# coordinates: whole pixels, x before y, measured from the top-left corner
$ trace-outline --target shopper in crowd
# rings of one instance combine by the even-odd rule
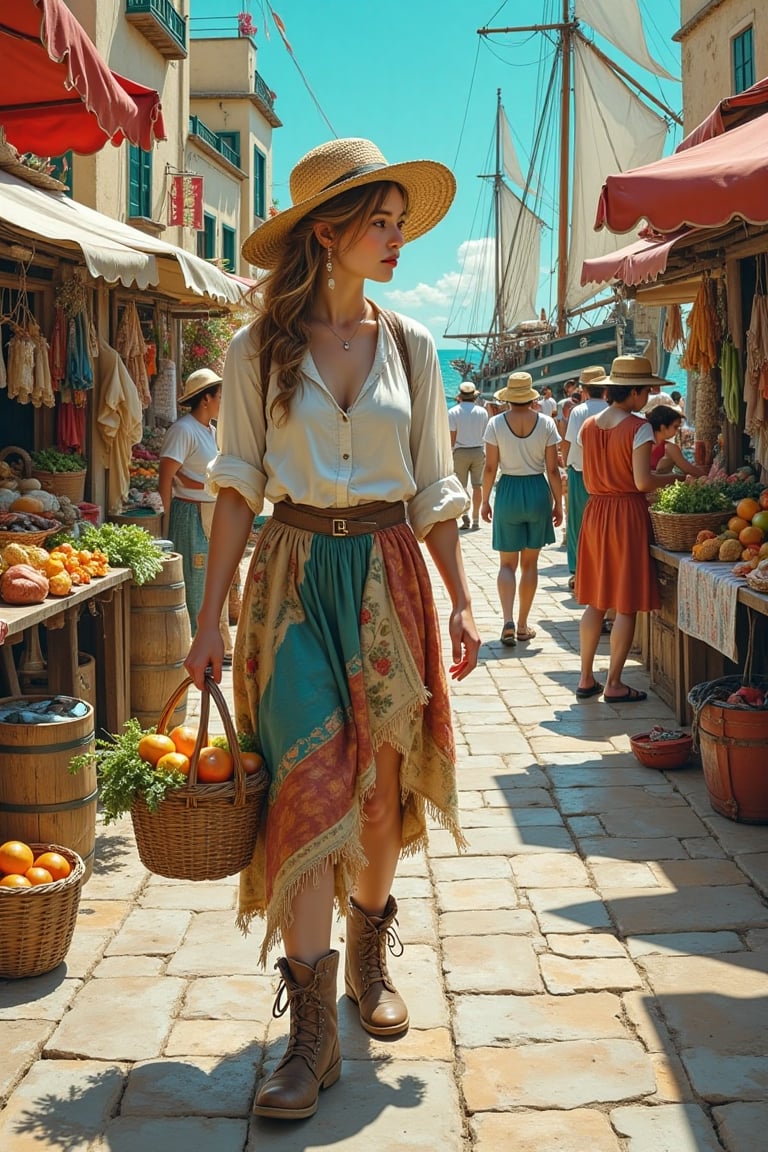
[[[683,424],[684,418],[681,409],[663,405],[657,405],[646,412],[646,417],[653,429],[655,441],[651,451],[651,469],[659,473],[669,473],[674,470],[688,476],[699,477],[707,475],[708,469],[697,465],[687,460],[678,444],[674,442]]]
[[[557,410],[554,418],[560,438],[564,437],[570,412],[581,400],[578,378],[572,378],[565,382],[563,398],[557,403]]]
[[[547,384],[542,387],[538,403],[538,410],[544,414],[554,418],[557,411],[557,403],[554,398],[551,389]]]
[[[455,473],[464,489],[471,486],[471,528],[476,531],[479,527],[479,513],[482,490],[482,475],[485,459],[483,436],[490,417],[483,404],[478,401],[479,393],[472,381],[464,381],[460,385],[456,403],[448,412],[448,417]],[[461,528],[465,530],[470,528],[470,517],[465,513],[462,517]]]
[[[207,466],[217,455],[215,422],[221,405],[222,378],[210,369],[202,368],[188,375],[178,405],[190,409],[168,428],[161,449],[158,491],[163,505],[163,531],[172,541],[182,559],[186,601],[192,633],[195,634],[202,601],[215,499],[205,488]],[[229,629],[227,604],[222,607],[219,623],[220,636],[224,647],[223,664],[230,667],[232,661],[232,642]]]
[[[602,366],[588,366],[580,372],[580,381],[587,398],[571,410],[560,450],[562,463],[567,468],[567,502],[566,535],[567,558],[569,573],[568,588],[573,590],[575,583],[577,544],[587,497],[583,476],[583,456],[581,446],[578,442],[578,435],[586,419],[609,406],[604,398],[607,375]]]
[[[538,582],[538,559],[541,548],[555,539],[553,526],[561,525],[563,517],[561,480],[557,457],[558,435],[553,418],[532,410],[538,396],[528,372],[517,372],[510,375],[506,387],[494,393],[496,400],[509,405],[506,411],[490,420],[485,434],[486,462],[483,477],[481,515],[484,521],[493,523],[492,548],[501,554],[497,585],[503,618],[501,641],[508,646],[531,639],[537,634],[528,621]],[[491,495],[499,469],[501,473],[492,508]],[[519,602],[515,621],[515,597]]]
[[[651,538],[647,494],[668,483],[670,478],[652,474],[650,458],[654,435],[649,420],[638,418],[652,390],[664,382],[652,373],[650,362],[644,357],[625,355],[613,360],[605,392],[610,406],[585,420],[578,439],[583,451],[583,476],[588,497],[578,541],[575,590],[576,600],[586,606],[580,625],[581,673],[575,696],[584,700],[602,694],[605,702],[632,703],[645,699],[647,694],[629,686],[621,679],[634,634],[636,613],[659,608],[659,596],[654,565],[650,552]],[[617,610],[611,633],[609,667],[604,685],[594,677],[594,662],[606,609]]]
[[[209,469],[209,487],[218,494],[203,608],[186,667],[199,687],[209,666],[218,680],[223,650],[216,623],[251,524],[266,497],[274,506],[253,555],[239,620],[233,680],[237,727],[256,738],[272,781],[253,862],[241,877],[239,921],[245,928],[255,914],[267,918],[261,960],[282,937],[277,1013],[288,1002],[292,1019],[287,1052],[257,1091],[255,1114],[276,1119],[299,1119],[315,1113],[319,1090],[335,1083],[342,1069],[337,1022],[337,952],[330,946],[334,903],[345,913],[345,987],[366,1032],[394,1038],[408,1029],[409,1013],[387,970],[386,948],[398,940],[392,883],[399,855],[425,845],[429,813],[461,843],[450,710],[436,610],[419,541],[424,541],[447,589],[452,678],[462,681],[475,667],[480,641],[472,616],[456,522],[468,500],[454,473],[441,375],[434,343],[426,328],[411,319],[385,314],[364,295],[365,280],[389,286],[405,245],[440,221],[453,199],[455,182],[447,167],[427,160],[389,165],[375,145],[363,139],[336,139],[304,155],[290,174],[291,205],[259,226],[242,247],[247,262],[267,272],[259,281],[256,319],[235,336],[226,359],[219,456]]]

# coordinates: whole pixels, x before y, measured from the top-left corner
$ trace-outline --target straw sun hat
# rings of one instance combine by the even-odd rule
[[[532,377],[527,372],[517,372],[510,374],[505,388],[494,393],[494,397],[498,402],[513,404],[525,404],[539,399],[539,393],[533,388]]]
[[[649,386],[657,391],[661,385],[670,382],[652,373],[651,363],[646,357],[631,355],[622,355],[613,360],[610,374],[607,380],[607,384],[638,388]]]
[[[200,393],[221,383],[223,378],[209,368],[202,368],[194,371],[187,377],[183,390],[177,401],[180,406],[189,405],[193,398]]]
[[[393,182],[403,186],[408,198],[408,211],[402,231],[406,242],[415,239],[435,226],[447,212],[455,193],[455,180],[450,170],[439,162],[418,160],[389,165],[377,146],[366,139],[350,138],[331,141],[315,148],[297,162],[290,175],[291,206],[261,224],[245,241],[242,248],[243,257],[251,264],[262,269],[272,269],[278,263],[284,241],[297,222],[311,211],[342,193],[354,188],[380,181]]]
[[[579,382],[587,387],[599,385],[604,382],[607,383],[607,374],[602,366],[587,366],[581,370]]]
[[[459,395],[463,398],[473,399],[478,396],[478,391],[474,384],[470,381],[465,381],[460,384],[459,391]]]

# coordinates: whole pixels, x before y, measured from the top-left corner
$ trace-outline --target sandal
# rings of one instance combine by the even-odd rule
[[[569,590],[573,590],[575,587],[575,574],[573,574],[568,578],[567,586]]]
[[[536,637],[536,629],[528,627],[526,628],[517,630],[517,639],[519,642],[523,642],[531,640]]]
[[[610,696],[604,695],[604,701],[610,703],[633,703],[643,701],[647,699],[647,693],[633,688],[629,687],[624,694],[616,696]]]
[[[516,643],[516,632],[514,622],[506,622],[502,630],[500,638],[502,644],[506,646],[514,646]]]
[[[591,686],[587,688],[576,688],[575,693],[577,699],[584,700],[589,699],[602,693],[604,686],[599,682],[595,680]]]

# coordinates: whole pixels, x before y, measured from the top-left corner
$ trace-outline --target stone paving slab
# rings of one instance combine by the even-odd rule
[[[45,1053],[48,1058],[117,1060],[133,1062],[161,1054],[174,1015],[180,1004],[185,986],[183,981],[164,976],[160,978],[126,978],[118,980],[100,980],[89,983],[81,990],[74,1003],[46,1044]]]
[[[721,1147],[707,1115],[700,1106],[690,1103],[649,1108],[640,1106],[618,1108],[611,1111],[610,1120],[619,1135],[630,1141],[630,1148],[639,1152],[721,1152]]]
[[[598,992],[563,997],[549,994],[529,995],[456,995],[454,1002],[454,1025],[458,1044],[463,1048],[504,1047],[540,1042],[628,1038],[628,1032],[622,1020],[622,1004],[620,998],[613,993]]]
[[[122,1096],[129,1066],[112,1063],[61,1059],[53,1063],[49,1060],[37,1061],[32,1065],[7,1106],[0,1115],[0,1146],[7,1152],[75,1152],[86,1152],[107,1128]]]
[[[620,1152],[620,1145],[608,1118],[597,1110],[585,1109],[572,1109],[568,1111],[515,1112],[513,1117],[508,1114],[477,1114],[470,1120],[475,1152],[565,1152]]]

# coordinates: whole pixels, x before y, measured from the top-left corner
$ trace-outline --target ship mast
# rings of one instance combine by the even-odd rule
[[[556,326],[557,334],[561,336],[566,333],[566,313],[565,302],[566,296],[569,231],[569,166],[571,55],[573,26],[568,23],[569,11],[569,0],[563,0],[563,22],[560,32],[560,48],[562,56],[561,69],[561,121],[559,191],[558,260]]]
[[[502,107],[501,88],[497,92],[496,146],[496,154],[494,184],[494,232],[496,240],[495,247],[495,317],[498,335],[502,337],[506,329],[506,320],[503,303],[502,266],[501,185],[501,157]]]

